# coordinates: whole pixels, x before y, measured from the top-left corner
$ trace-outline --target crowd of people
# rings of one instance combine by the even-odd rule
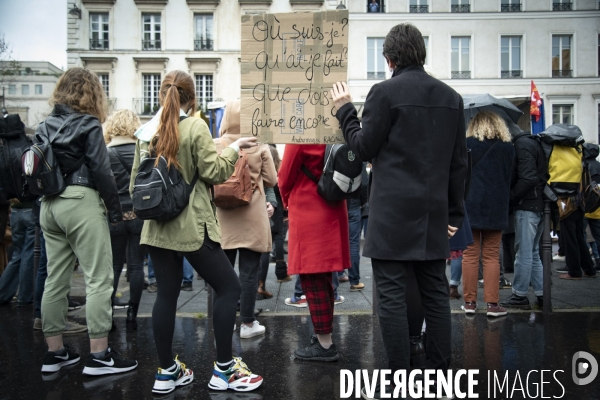
[[[483,286],[487,317],[504,317],[508,308],[531,308],[527,296],[530,284],[540,306],[544,299],[539,245],[542,233],[543,192],[548,171],[543,150],[527,131],[512,136],[501,116],[484,110],[466,122],[462,96],[423,70],[426,53],[421,33],[409,23],[394,26],[384,41],[383,52],[393,77],[371,87],[360,122],[345,82],[335,84],[331,93],[346,143],[363,162],[362,187],[345,201],[331,202],[322,198],[305,169],[318,178],[323,172],[325,145],[286,145],[282,160],[274,145],[261,144],[240,132],[240,100],[228,102],[217,140],[213,138],[204,120],[193,116],[197,107],[193,77],[182,71],[171,71],[163,78],[159,93],[161,108],[151,121],[143,125],[135,113],[123,109],[106,116],[106,99],[98,78],[85,68],[71,68],[60,77],[51,100],[54,108],[37,132],[50,138],[67,186],[60,194],[11,204],[12,257],[0,278],[0,303],[9,304],[17,292],[16,306],[35,305],[34,329],[43,331],[48,348],[42,363],[42,372],[54,372],[81,360],[77,350],[63,342],[63,336],[88,331],[91,347],[82,373],[95,376],[135,370],[139,362],[126,359],[108,344],[109,332],[115,330],[113,308],[127,307],[126,332],[137,330],[137,313],[145,287],[156,296],[152,312],[152,326],[159,366],[152,392],[162,395],[192,382],[195,373],[172,353],[178,293],[191,289],[195,271],[214,291],[213,316],[216,358],[208,385],[210,389],[246,391],[257,389],[264,380],[232,353],[232,338],[239,310],[241,339],[264,335],[266,329],[257,319],[256,300],[274,297],[265,285],[272,257],[278,282],[288,282],[297,274],[293,295],[284,302],[293,307],[308,307],[315,333],[308,347],[295,350],[294,358],[312,361],[336,361],[340,355],[332,340],[334,307],[346,300],[336,292],[340,282],[349,282],[351,293],[364,289],[360,274],[360,238],[365,233],[363,256],[371,258],[377,291],[379,322],[391,371],[408,370],[422,360],[427,368],[448,371],[451,357],[449,298],[461,298],[459,287],[462,279],[465,314],[475,314],[478,287]],[[181,213],[167,220],[139,219],[131,195],[137,191],[136,176],[147,160],[174,168],[189,187],[189,202]],[[574,280],[597,275],[583,235],[586,219],[594,238],[600,240],[600,213],[587,214],[577,208],[560,220],[561,241],[568,267],[559,278]],[[252,194],[246,206],[215,207],[213,187],[229,180],[242,156],[248,167]],[[86,326],[67,320],[67,312],[81,306],[69,298],[73,268],[77,264],[86,278]],[[33,292],[33,250],[36,225],[40,227],[41,258]],[[116,293],[125,262],[130,286],[128,303],[121,302]],[[593,179],[599,179],[598,145],[585,145]],[[500,289],[511,288],[513,294],[501,300]],[[8,202],[0,216],[6,224]],[[514,270],[514,283],[503,275]],[[450,262],[450,281],[446,276],[446,261]],[[144,264],[148,264],[148,281],[144,280]],[[283,243],[288,235],[288,261]],[[427,336],[421,333],[425,321]]]

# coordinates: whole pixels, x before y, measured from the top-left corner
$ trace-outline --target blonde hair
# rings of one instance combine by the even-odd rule
[[[504,142],[511,142],[511,135],[503,119],[495,113],[487,111],[481,111],[475,115],[475,116],[470,122],[467,131],[467,137],[473,137],[481,141],[485,139],[500,139]]]
[[[139,118],[133,111],[122,109],[115,112],[109,116],[103,126],[105,144],[111,143],[112,138],[118,136],[124,136],[133,138],[136,131],[141,125],[141,122]]]

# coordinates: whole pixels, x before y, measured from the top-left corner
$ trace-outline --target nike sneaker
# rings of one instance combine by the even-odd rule
[[[62,367],[78,363],[80,359],[80,355],[76,353],[74,348],[68,344],[64,344],[64,348],[62,352],[52,352],[48,351],[44,358],[43,365],[41,371],[45,373],[50,373],[59,371]]]
[[[135,369],[138,365],[137,361],[123,359],[119,353],[109,347],[104,357],[100,359],[97,358],[91,353],[86,357],[85,366],[83,370],[83,374],[96,376],[101,375],[120,373],[129,371]]]
[[[208,385],[211,390],[224,390],[231,389],[235,391],[250,391],[256,389],[262,384],[263,380],[261,376],[251,373],[247,366],[240,357],[233,357],[233,365],[225,371],[222,370],[214,363],[213,375]]]
[[[167,370],[159,368],[155,376],[156,378],[152,391],[153,393],[160,394],[166,394],[174,391],[176,387],[190,384],[194,380],[193,371],[186,368],[186,365],[178,360],[178,356],[175,357],[175,366],[174,370]]]

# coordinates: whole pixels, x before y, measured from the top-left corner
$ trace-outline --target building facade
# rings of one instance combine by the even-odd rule
[[[348,81],[356,106],[360,109],[372,85],[390,76],[381,53],[383,39],[391,27],[401,22],[411,22],[421,30],[426,41],[428,70],[462,94],[488,93],[509,99],[527,112],[530,93],[530,81],[534,80],[545,102],[547,126],[557,121],[579,124],[587,141],[597,142],[600,132],[600,13],[598,0],[69,0],[68,5],[68,66],[86,66],[98,74],[113,108],[130,108],[147,120],[158,108],[158,91],[161,80],[168,71],[178,69],[188,71],[195,79],[199,107],[204,108],[212,101],[225,101],[240,97],[240,70],[241,16],[246,13],[316,11],[344,6],[350,11],[350,24]],[[520,123],[525,130],[529,119],[525,115]]]
[[[57,82],[63,71],[59,68],[48,62],[38,61],[19,61],[15,62],[16,67],[3,68],[4,73],[10,70],[9,74],[3,75],[1,85],[4,92],[6,108],[9,113],[18,113],[26,127],[33,128],[47,117],[51,110],[48,101],[53,92]]]

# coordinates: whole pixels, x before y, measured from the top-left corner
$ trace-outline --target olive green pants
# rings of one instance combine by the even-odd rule
[[[106,337],[112,326],[112,317],[111,296],[113,289],[112,253],[109,230],[105,214],[105,207],[96,190],[81,186],[69,186],[59,195],[43,199],[40,218],[40,223],[44,234],[48,261],[47,270],[48,274],[42,300],[42,326],[45,337],[59,336],[65,330],[68,307],[67,295],[70,291],[74,266],[77,258],[84,274],[86,286],[86,314],[89,337],[95,339]]]

